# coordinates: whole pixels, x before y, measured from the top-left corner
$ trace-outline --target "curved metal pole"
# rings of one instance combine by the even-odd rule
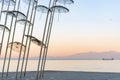
[[[1,43],[0,54],[1,55],[3,43],[5,32],[5,28],[4,26],[2,37]],[[10,0],[9,0],[8,4],[7,11],[5,18],[5,22],[4,25],[6,25],[7,24],[8,12],[10,4]],[[4,0],[3,2],[3,6],[2,7],[4,6]],[[2,16],[2,11],[1,14]]]
[[[24,51],[22,63],[21,68],[20,76],[21,78],[22,74],[24,63],[26,51],[28,40],[28,36],[25,43],[26,46]],[[32,10],[30,18],[30,23],[32,20],[32,18],[34,9],[35,1],[32,6]],[[28,32],[27,34],[29,34],[30,30],[30,27],[32,27],[29,23]],[[23,36],[24,36],[24,35],[23,34]]]
[[[46,48],[44,48],[42,61],[41,66],[41,70],[40,68],[41,72],[39,76],[39,79],[42,79],[43,77],[45,65],[47,54],[49,42],[52,28],[53,21],[54,17],[55,9],[53,9],[51,14],[48,26],[47,34],[45,44],[46,44]],[[56,0],[55,0],[53,4],[54,7],[56,4]]]
[[[28,50],[26,58],[25,66],[24,71],[24,78],[26,76],[26,72],[28,60],[30,48],[31,42],[31,37],[30,40],[28,44]],[[36,16],[35,18],[36,14],[36,7],[35,9],[33,19],[33,25],[31,27],[31,31],[30,35],[32,35],[33,31],[34,23]],[[36,1],[37,3],[36,6],[38,4],[38,0]]]
[[[14,16],[12,14],[12,17],[10,27],[10,31],[8,36],[7,45],[5,53],[3,65],[2,72],[2,76],[3,78],[5,65],[7,54],[8,46],[9,40],[10,42],[10,37],[12,26]],[[15,10],[16,5],[16,1],[14,7]]]
[[[20,51],[18,61],[17,65],[16,74],[16,78],[17,80],[19,66],[20,66],[20,61],[22,50],[22,46],[21,44]],[[27,21],[25,23],[23,34],[22,39],[22,44],[23,44],[25,32],[26,31]],[[29,20],[28,19],[28,17],[30,9],[31,0],[29,2],[27,13],[26,20]]]
[[[13,45],[14,44],[12,44],[11,45],[10,52],[8,61],[7,70],[7,74],[6,75],[8,76],[9,69],[10,65],[11,57]],[[12,39],[12,42],[13,43],[15,34],[16,27],[17,23],[18,13],[17,13],[14,26]],[[18,10],[19,12],[20,2],[22,0],[18,0],[17,12]],[[16,2],[17,2],[17,1],[16,0]]]

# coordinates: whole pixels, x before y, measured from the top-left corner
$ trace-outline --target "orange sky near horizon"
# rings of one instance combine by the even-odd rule
[[[110,38],[106,37],[108,38],[95,37],[94,39],[92,38],[76,38],[76,40],[72,40],[73,38],[75,39],[74,36],[71,36],[71,39],[69,38],[63,38],[67,40],[60,40],[60,41],[56,39],[56,41],[53,40],[53,42],[51,39],[50,43],[51,41],[49,48],[49,52],[47,53],[51,56],[64,56],[71,55],[76,53],[87,52],[92,52],[90,51],[99,52],[112,51],[116,51],[120,52],[120,45],[118,44],[120,40],[120,38],[116,39],[118,38],[112,38],[108,37]]]

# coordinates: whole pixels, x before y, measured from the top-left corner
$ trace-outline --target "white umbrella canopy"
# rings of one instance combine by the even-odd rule
[[[29,21],[25,19],[19,19],[21,20],[17,20],[17,22],[23,25],[24,25],[26,24],[28,27],[29,25],[32,26],[32,23]]]
[[[69,11],[70,10],[65,7],[60,5],[55,5],[57,6],[52,6],[51,9],[51,11],[55,11],[53,12],[58,13],[58,21],[59,19],[59,15],[62,13],[68,13]]]
[[[49,12],[47,11],[50,10],[49,8],[43,5],[39,5],[35,6],[35,7],[38,12],[45,13]]]
[[[36,38],[34,36],[30,35],[25,35],[26,37],[30,39],[30,38],[32,39]]]
[[[15,51],[15,52],[20,52],[21,46],[22,46],[22,50],[21,51],[24,52],[26,46],[24,44],[21,43],[16,41],[12,43],[12,42],[8,44],[8,47],[11,48],[12,47],[13,51]],[[13,46],[13,47],[12,46]]]
[[[33,36],[29,35],[24,35],[30,39],[31,37],[31,41],[35,44],[39,46],[43,45],[45,47],[47,46],[41,41]]]
[[[43,41],[41,41],[36,38],[35,38],[31,40],[33,41],[32,42],[37,45],[39,46],[43,45],[45,47],[47,46],[43,43],[41,42]]]
[[[15,3],[15,1],[14,0],[10,0],[10,7],[11,5],[12,7]],[[8,5],[9,1],[9,0],[4,0],[4,2],[5,5]],[[0,0],[0,4],[1,2],[2,4],[3,0]]]
[[[21,19],[26,19],[27,18],[25,14],[19,11],[14,11],[16,10],[12,11],[19,21]]]
[[[2,13],[4,14],[8,14],[11,18],[13,16],[15,19],[16,15],[11,11],[3,10]]]
[[[55,10],[56,13],[68,13],[69,11],[70,10],[65,7],[60,5],[56,5],[56,6],[51,7],[51,10]]]
[[[75,2],[72,0],[57,0],[57,2],[65,5],[66,4],[73,4]]]
[[[0,31],[3,31],[5,27],[5,31],[9,32],[11,30],[9,28],[4,25],[0,24]]]

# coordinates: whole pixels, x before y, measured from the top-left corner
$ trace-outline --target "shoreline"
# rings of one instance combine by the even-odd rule
[[[76,71],[59,71],[47,70],[46,72],[45,70],[44,79],[42,80],[120,80],[120,73],[106,72],[90,72]],[[35,77],[36,71],[28,71],[26,77],[22,78],[22,80],[35,80],[35,79],[36,75]],[[10,72],[9,75],[9,80],[15,80],[15,72]],[[7,80],[5,77],[3,80]],[[1,72],[0,74],[1,76]]]

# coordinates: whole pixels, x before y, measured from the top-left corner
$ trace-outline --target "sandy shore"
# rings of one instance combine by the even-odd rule
[[[97,72],[81,72],[67,71],[46,71],[44,76],[44,80],[120,80],[120,73],[111,73]],[[27,72],[27,76],[25,78],[19,79],[17,80],[35,80],[35,76],[36,72]],[[15,80],[15,73],[9,73],[9,77],[7,78],[3,78],[5,79],[0,78],[0,80]]]
[[[69,71],[71,72],[61,71],[49,71],[51,72],[46,72],[45,76],[45,80],[120,80],[120,73],[106,73],[92,72],[73,72]]]

